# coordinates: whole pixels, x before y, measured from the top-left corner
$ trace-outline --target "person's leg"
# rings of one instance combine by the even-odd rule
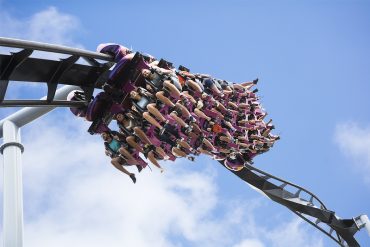
[[[239,141],[248,142],[248,139],[247,138],[242,136],[238,136],[237,138]]]
[[[238,107],[239,105],[239,108],[245,109],[250,107],[250,105],[246,103],[239,103]]]
[[[215,84],[212,84],[211,89],[216,95],[221,95],[222,94],[220,90],[219,90]]]
[[[153,151],[150,151],[148,154],[148,158],[152,164],[159,168],[161,170],[161,174],[164,170],[160,165],[156,159],[154,155]]]
[[[189,79],[187,82],[189,87],[191,87],[193,90],[198,92],[201,93],[203,92],[202,88],[194,81]]]
[[[232,85],[234,89],[240,90],[244,91],[245,90],[244,86],[247,86],[251,84],[247,84],[251,82],[245,82],[247,83],[239,84],[234,84]]]
[[[121,158],[117,157],[116,158],[112,158],[111,163],[111,164],[119,170],[127,175],[128,175],[132,174],[120,164],[119,159]]]
[[[175,105],[174,103],[165,96],[164,97],[164,92],[162,91],[160,91],[155,94],[157,99],[159,100],[163,103],[171,107],[174,107]]]
[[[266,126],[272,123],[273,120],[271,119],[267,122],[266,122],[265,126],[266,124]]]
[[[136,182],[136,178],[134,173],[131,173],[120,164],[119,160],[120,158],[116,157],[118,158],[114,158],[111,160],[111,164],[117,169],[130,177],[135,184]]]
[[[216,104],[217,104],[216,108],[221,111],[223,112],[227,112],[228,111],[225,106],[218,101],[216,99]]]
[[[230,153],[230,150],[226,149],[221,147],[220,149],[219,147],[219,152],[225,153],[226,154]]]
[[[179,118],[175,112],[171,112],[170,115],[175,121],[183,127],[188,127],[188,125],[180,118]]]
[[[199,126],[195,123],[191,123],[190,125],[192,126],[194,132],[199,133],[201,132],[201,130]]]
[[[180,90],[173,84],[168,80],[166,80],[165,82],[164,80],[163,86],[169,89],[171,93],[175,98],[179,98],[181,94]]]
[[[232,124],[228,121],[224,121],[224,124],[228,127],[233,130],[235,130]]]
[[[214,108],[212,108],[211,111],[217,114],[218,118],[223,119],[224,119],[224,115],[218,111]]]
[[[129,164],[136,165],[140,163],[132,156],[130,152],[126,151],[128,150],[122,147],[119,149],[119,153],[123,155]]]
[[[156,147],[156,151],[158,154],[162,156],[162,158],[166,159],[170,158],[169,157],[161,147]]]
[[[199,117],[206,119],[208,121],[209,121],[212,119],[206,115],[200,110],[197,108],[195,108],[194,111],[195,114]]]
[[[126,139],[126,141],[129,145],[137,150],[137,151],[142,152],[143,152],[143,149],[141,147],[136,141],[134,136],[128,136]]]
[[[228,104],[228,106],[234,108],[234,109],[238,109],[238,106],[233,102],[229,101]]]
[[[160,126],[162,125],[158,123],[148,112],[144,112],[143,115],[144,118],[150,123],[160,129],[164,128],[162,127],[164,126]]]
[[[242,142],[238,142],[238,145],[241,147],[245,148],[249,148],[251,144],[244,143]]]
[[[198,147],[198,151],[204,154],[208,155],[212,157],[214,155],[207,150],[200,147],[199,149]]]
[[[155,106],[155,104],[153,103],[149,104],[147,106],[148,111],[152,114],[159,120],[162,122],[164,122],[167,120],[164,117]]]
[[[145,143],[149,144],[153,144],[152,143],[149,138],[141,129],[142,128],[136,127],[133,128],[134,132],[141,140],[142,141]]]
[[[181,140],[177,140],[177,143],[182,147],[186,149],[190,150],[193,148],[186,142]]]
[[[184,96],[189,100],[195,105],[197,102],[192,96],[193,95],[190,95],[188,91],[183,91],[183,96]]]
[[[214,150],[215,150],[215,148],[211,143],[211,142],[204,138],[203,141],[203,142],[209,149]]]
[[[187,156],[186,153],[185,153],[181,150],[179,148],[173,147],[172,150],[172,152],[175,156],[180,157],[185,157]]]
[[[182,114],[185,118],[189,118],[191,115],[189,111],[188,111],[186,107],[178,102],[174,105],[176,105],[176,107],[180,109]]]
[[[220,136],[219,139],[225,142],[230,143],[231,141],[232,140],[228,137],[226,136]]]

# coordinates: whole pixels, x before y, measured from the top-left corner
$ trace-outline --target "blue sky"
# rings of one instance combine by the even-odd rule
[[[4,1],[0,2],[0,35],[68,45],[94,50],[99,43],[114,42],[187,66],[193,71],[212,74],[216,77],[238,82],[259,78],[258,88],[262,103],[273,120],[281,139],[272,150],[255,160],[255,165],[271,173],[308,188],[322,199],[328,207],[344,218],[354,217],[362,213],[370,214],[370,117],[368,113],[370,84],[370,31],[370,1],[223,1],[106,1],[99,3],[68,1]],[[154,172],[140,175],[138,183],[149,183],[152,188],[146,193],[159,191],[162,198],[175,198],[167,204],[155,203],[141,210],[159,210],[155,206],[173,206],[177,202],[193,213],[185,217],[180,211],[171,220],[188,218],[194,221],[168,230],[168,225],[149,224],[165,230],[159,232],[163,246],[202,246],[205,242],[217,243],[218,239],[196,236],[188,231],[199,231],[205,235],[210,233],[204,230],[222,224],[229,224],[238,233],[219,246],[297,246],[297,239],[304,240],[304,246],[335,246],[334,242],[322,236],[314,229],[296,221],[296,217],[286,209],[262,197],[217,164],[202,156],[197,164],[182,162],[176,165],[166,164],[167,174],[162,177]],[[55,243],[31,237],[34,226],[58,228],[63,230],[47,233],[62,241],[66,239],[86,245],[84,238],[72,234],[68,229],[82,230],[77,227],[85,221],[103,221],[96,216],[81,218],[81,223],[66,222],[58,224],[57,217],[71,212],[67,205],[54,208],[58,201],[75,195],[60,191],[59,197],[49,195],[56,189],[53,178],[65,186],[77,186],[78,182],[94,183],[94,176],[101,175],[96,180],[103,182],[111,175],[115,180],[106,187],[107,192],[90,190],[88,199],[95,203],[94,195],[110,199],[105,193],[122,196],[129,195],[145,200],[145,188],[129,186],[109,165],[98,137],[89,136],[86,132],[88,124],[76,119],[66,110],[60,109],[23,130],[24,141],[31,153],[25,154],[25,177],[25,213],[26,239],[35,246],[41,243]],[[46,92],[39,87],[13,84],[8,97],[42,97]],[[36,157],[39,149],[48,145],[47,136],[61,141],[50,147],[59,154],[45,159],[57,167],[56,172],[49,168],[48,163]],[[184,185],[173,185],[176,177],[195,183],[194,187],[188,188]],[[276,232],[289,226],[294,238],[289,244],[289,232],[282,237]],[[89,147],[84,156],[69,149],[81,145]],[[366,247],[370,242],[365,232],[359,232],[358,239]],[[203,204],[196,194],[198,189],[201,195],[211,195]],[[126,213],[116,212],[132,225],[139,220],[127,219]],[[127,212],[133,213],[127,205],[134,202],[121,198]],[[11,110],[0,109],[0,117],[6,116]],[[73,153],[77,159],[66,158],[64,153]],[[186,195],[195,200],[196,205],[185,200]],[[65,120],[69,128],[64,127],[58,119]],[[40,132],[40,126],[45,126],[47,134]],[[104,237],[114,231],[102,230]],[[49,187],[36,183],[35,179],[46,183]],[[144,242],[135,242],[136,246],[146,246]],[[107,211],[118,210],[104,205]],[[79,187],[82,195],[86,196],[86,191]],[[204,185],[197,176],[204,176]],[[116,223],[119,229],[127,227]],[[118,240],[111,246],[120,246]],[[125,184],[118,190],[115,185]]]

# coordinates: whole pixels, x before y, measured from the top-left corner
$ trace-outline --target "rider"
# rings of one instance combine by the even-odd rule
[[[110,157],[111,157],[111,164],[116,168],[127,175],[132,179],[133,183],[136,183],[136,178],[134,173],[131,173],[126,169],[122,166],[131,165],[129,164],[128,164],[126,159],[121,155],[120,156],[120,151],[122,144],[118,140],[114,138],[112,132],[110,131],[104,131],[101,135],[104,141],[105,150],[105,154]]]

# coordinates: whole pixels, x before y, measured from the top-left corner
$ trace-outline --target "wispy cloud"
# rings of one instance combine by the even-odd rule
[[[344,123],[337,125],[335,132],[335,140],[337,144],[340,148],[343,153],[348,157],[354,160],[354,167],[360,172],[364,175],[364,180],[368,183],[370,183],[370,130],[370,126],[360,126],[359,124],[352,122]]]
[[[256,239],[246,239],[241,242],[233,246],[236,247],[263,247],[265,246],[260,240]]]
[[[23,19],[17,18],[13,16],[4,10],[0,10],[0,36],[27,39],[35,41],[69,45],[76,45],[74,38],[75,31],[79,30],[80,26],[78,19],[72,15],[60,12],[56,7],[50,7]]]
[[[224,203],[217,184],[219,178],[212,165],[204,165],[204,169],[197,171],[190,170],[186,161],[162,164],[167,168],[165,174],[160,174],[157,169],[151,172],[147,169],[137,175],[138,181],[135,185],[124,175],[109,164],[109,159],[104,156],[104,148],[99,136],[91,136],[85,132],[89,124],[75,118],[65,110],[59,110],[25,128],[22,137],[26,148],[23,163],[25,204],[25,241],[28,246],[64,246],[68,245],[79,246],[156,246],[160,247],[189,246],[221,247],[226,246],[245,247],[284,246],[277,244],[284,240],[289,241],[308,240],[304,247],[322,246],[306,244],[313,241],[308,231],[297,221],[281,223],[271,227],[261,225],[255,218],[255,213],[261,205],[260,201],[253,198],[246,200],[238,197],[235,202]]]

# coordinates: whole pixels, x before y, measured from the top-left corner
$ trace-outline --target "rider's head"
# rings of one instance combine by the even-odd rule
[[[134,90],[130,92],[130,95],[131,99],[138,100],[140,100],[141,96],[140,95],[137,91]]]
[[[120,122],[124,120],[125,118],[124,112],[118,112],[120,113],[116,113],[114,116],[114,119],[118,121],[116,122]]]
[[[113,138],[112,134],[108,131],[103,131],[101,134],[101,136],[104,141],[108,141]]]
[[[141,71],[142,75],[146,78],[149,78],[151,75],[151,71],[148,69],[144,69]]]

